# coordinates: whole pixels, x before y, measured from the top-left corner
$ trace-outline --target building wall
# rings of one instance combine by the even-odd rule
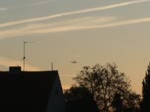
[[[50,94],[49,97],[49,99],[47,107],[47,112],[65,112],[65,101],[62,89],[61,83],[59,77],[60,76],[58,76],[55,81]]]

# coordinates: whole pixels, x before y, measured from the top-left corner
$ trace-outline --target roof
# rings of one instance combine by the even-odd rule
[[[48,102],[48,98],[53,85],[55,80],[58,76],[58,71],[21,71],[16,73],[6,72],[2,72],[1,70],[0,75],[0,111],[4,110],[6,110],[2,112],[8,112],[10,108],[12,112],[13,111],[18,112],[35,112],[33,111],[40,112],[44,112],[46,108]]]

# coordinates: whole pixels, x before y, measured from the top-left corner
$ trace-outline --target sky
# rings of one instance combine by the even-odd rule
[[[8,70],[8,66],[23,66],[23,43],[26,42],[25,47],[25,51],[26,61],[25,70],[51,70],[51,63],[53,63],[53,69],[58,70],[63,88],[68,88],[75,82],[71,79],[76,76],[82,69],[82,67],[87,65],[92,66],[96,64],[104,65],[107,63],[115,63],[118,67],[118,71],[125,73],[127,77],[131,80],[132,90],[141,94],[142,88],[142,80],[144,79],[146,70],[150,60],[150,12],[149,14],[150,6],[150,0],[81,0],[0,0],[0,66],[0,70]],[[78,62],[76,64],[70,63],[74,60]]]

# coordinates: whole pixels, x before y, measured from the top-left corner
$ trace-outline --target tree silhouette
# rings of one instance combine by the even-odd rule
[[[123,100],[121,99],[121,95],[117,93],[114,95],[114,98],[112,102],[112,106],[115,108],[116,112],[121,112],[122,110],[123,104]]]
[[[92,67],[88,66],[83,67],[83,69],[74,79],[80,87],[84,87],[88,89],[94,97],[95,100],[99,106],[100,111],[103,112],[108,112],[110,108],[112,105],[113,99],[114,101],[114,96],[117,94],[121,95],[122,98],[124,98],[124,95],[125,97],[128,92],[129,94],[130,83],[127,78],[126,78],[124,73],[120,73],[117,69],[117,67],[116,65],[107,63],[105,66],[100,66],[102,65],[96,64],[96,65]]]
[[[66,103],[66,112],[98,112],[98,108],[95,101],[94,100],[92,94],[88,91],[89,90],[83,87],[72,87],[64,92]]]
[[[142,84],[143,84],[143,91],[142,89],[143,100],[141,106],[142,112],[150,112],[150,62],[149,65],[148,65],[146,74]]]
[[[140,106],[141,100],[141,96],[140,95],[135,93],[136,92],[129,91],[129,92],[125,97],[123,101],[123,106],[122,111],[125,112],[140,112],[141,111]]]

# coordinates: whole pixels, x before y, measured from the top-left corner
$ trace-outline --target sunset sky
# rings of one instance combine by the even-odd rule
[[[116,63],[120,72],[124,72],[131,81],[132,87],[135,92],[141,93],[142,85],[142,81],[145,75],[146,70],[150,60],[150,0],[0,0],[0,70],[8,70],[8,66],[12,66],[23,65],[23,42],[25,41],[30,43],[26,43],[26,70],[51,70],[51,62],[53,62],[54,69],[59,71],[62,84],[64,88],[71,86],[73,83],[72,77],[76,76],[82,68],[83,66],[88,65],[92,66],[96,64],[105,65],[107,62],[112,63]],[[70,63],[76,59],[76,64]]]

